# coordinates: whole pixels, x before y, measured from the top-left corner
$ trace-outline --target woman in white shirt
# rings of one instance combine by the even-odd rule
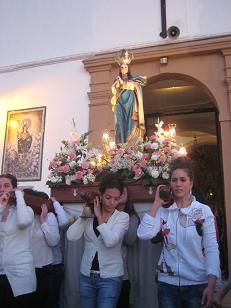
[[[26,205],[23,196],[23,192],[17,190],[17,179],[13,176],[9,174],[2,174],[0,177],[0,303],[1,307],[14,308],[27,308],[31,307],[33,299],[33,293],[36,289],[36,280],[30,243],[30,238],[31,228],[34,218],[34,214],[32,209]]]
[[[129,221],[129,214],[116,210],[124,187],[122,182],[119,177],[114,174],[109,174],[102,179],[99,188],[101,203],[98,197],[94,200],[94,208],[95,218],[85,218],[79,217],[75,223],[68,229],[67,234],[68,240],[78,240],[84,233],[85,242],[85,246],[80,269],[80,294],[81,308],[112,308],[116,307],[122,283],[122,277],[124,273],[123,266],[123,262],[121,252],[121,246],[124,235],[128,229]]]
[[[211,210],[208,206],[197,201],[191,193],[193,182],[193,172],[191,162],[187,157],[179,157],[172,162],[170,170],[170,185],[174,199],[174,203],[168,208],[164,207],[166,203],[160,198],[160,186],[157,188],[154,202],[152,208],[148,214],[145,214],[138,229],[137,234],[140,239],[152,239],[161,229],[163,236],[163,249],[159,261],[157,269],[158,273],[158,299],[160,308],[182,308],[186,307],[191,308],[206,307],[210,307],[212,303],[213,291],[216,281],[220,274],[218,245],[217,242],[214,216]]]
[[[36,291],[35,298],[34,308],[54,308],[54,292],[55,292],[53,284],[53,248],[58,244],[60,240],[60,236],[59,232],[58,223],[54,213],[48,211],[46,204],[41,205],[41,215],[35,214],[35,216],[31,235],[32,249],[32,253],[35,267],[36,271],[37,283],[37,287]],[[50,198],[43,192],[35,191],[26,189],[27,193],[41,198],[42,197],[48,199]]]

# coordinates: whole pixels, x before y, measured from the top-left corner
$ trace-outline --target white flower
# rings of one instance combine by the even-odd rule
[[[139,151],[134,155],[139,159],[142,159],[143,155],[143,153]]]
[[[86,176],[83,177],[83,182],[85,185],[88,184],[88,177]]]
[[[157,142],[154,142],[151,144],[151,148],[155,150],[156,150],[160,147],[159,146]]]
[[[70,161],[69,166],[71,167],[69,168],[73,168],[77,165],[76,161]]]
[[[151,176],[154,178],[158,178],[159,176],[159,171],[157,169],[153,169],[151,173]]]
[[[60,176],[52,176],[48,179],[53,183],[58,183],[62,182],[62,177]]]
[[[152,160],[156,160],[154,161],[158,160],[158,159],[160,155],[158,154],[152,154],[151,159]]]
[[[91,173],[90,172],[87,176],[89,182],[93,183],[94,181],[95,183],[95,175],[94,175]]]
[[[75,176],[73,175],[66,175],[65,177],[65,181],[66,185],[71,185],[71,182],[75,180]]]
[[[165,172],[162,173],[162,178],[165,179],[169,179],[169,173]]]

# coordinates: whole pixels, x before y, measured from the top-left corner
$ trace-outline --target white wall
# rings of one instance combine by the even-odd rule
[[[0,66],[8,65],[82,53],[95,52],[102,50],[154,43],[162,43],[170,39],[163,40],[159,35],[161,31],[160,0],[116,0],[40,0],[0,0],[0,41],[1,49]],[[188,39],[199,36],[219,35],[231,32],[231,0],[166,0],[167,14],[167,26],[177,25],[181,31],[180,39]]]
[[[46,113],[45,131],[43,153],[43,161],[42,182],[24,182],[19,184],[26,185],[33,185],[37,189],[45,190],[44,187],[48,173],[48,163],[54,156],[55,152],[59,150],[62,140],[69,138],[69,134],[72,128],[71,123],[72,118],[75,118],[77,133],[80,134],[88,131],[88,102],[87,91],[89,91],[89,75],[85,70],[81,61],[76,61],[36,68],[17,71],[12,73],[0,74],[0,163],[2,160],[2,151],[4,144],[5,127],[8,110],[22,109],[27,108],[43,106],[47,106]]]

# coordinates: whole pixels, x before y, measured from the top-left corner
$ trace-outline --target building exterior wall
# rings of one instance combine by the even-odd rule
[[[9,65],[77,54],[96,52],[125,47],[136,47],[148,44],[163,44],[170,41],[169,37],[163,40],[159,35],[161,28],[160,0],[146,0],[142,1],[136,0],[102,0],[98,1],[92,0],[67,0],[46,1],[26,0],[1,0],[0,5],[0,33],[1,49],[0,66]],[[221,35],[231,32],[231,22],[230,18],[231,4],[230,0],[166,0],[167,28],[174,25],[180,28],[181,33],[178,40],[189,40],[197,37]]]

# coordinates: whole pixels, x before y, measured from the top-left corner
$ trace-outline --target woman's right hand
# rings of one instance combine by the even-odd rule
[[[155,198],[151,209],[149,213],[152,217],[155,217],[158,210],[160,206],[164,205],[167,202],[165,202],[161,199],[159,194],[161,186],[162,187],[166,185],[158,185],[156,189],[155,196]]]

